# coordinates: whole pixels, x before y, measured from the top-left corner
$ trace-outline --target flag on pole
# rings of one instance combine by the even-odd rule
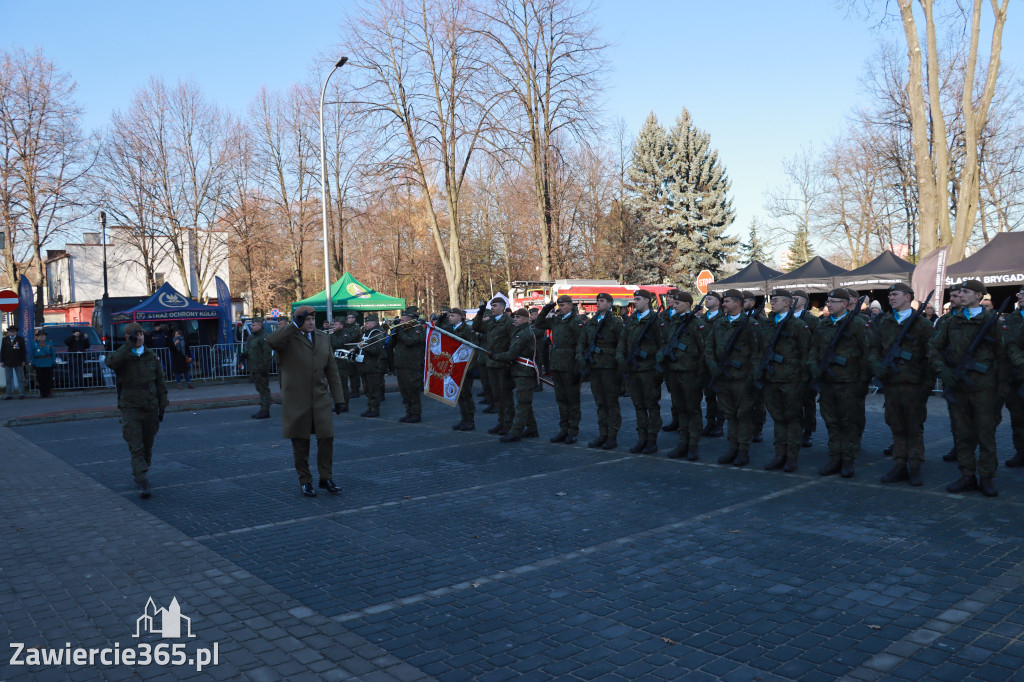
[[[914,292],[915,299],[922,302],[931,291],[935,289],[935,295],[933,301],[933,306],[936,313],[941,315],[944,301],[944,289],[947,285],[946,281],[946,269],[949,247],[945,246],[936,249],[921,258],[913,272],[911,285]]]
[[[442,333],[432,325],[428,324],[424,370],[424,394],[447,405],[456,406],[464,380],[470,369],[474,354],[471,347],[457,338]]]

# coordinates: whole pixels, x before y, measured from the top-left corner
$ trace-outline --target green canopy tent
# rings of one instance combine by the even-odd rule
[[[331,299],[332,311],[352,311],[361,312],[385,310],[403,310],[406,306],[405,299],[382,294],[364,285],[354,278],[350,273],[346,272],[341,279],[337,280],[331,287]],[[304,305],[313,307],[317,312],[326,312],[326,293],[322,291],[314,295],[293,304],[293,309]]]

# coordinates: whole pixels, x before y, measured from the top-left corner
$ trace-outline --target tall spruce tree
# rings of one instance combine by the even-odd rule
[[[665,131],[652,111],[645,121],[633,146],[630,165],[627,171],[627,206],[632,215],[631,227],[637,231],[630,254],[624,259],[623,278],[627,282],[654,283],[663,281],[665,274],[664,265],[665,261],[666,199],[665,192],[669,154],[668,142]]]
[[[807,230],[804,228],[799,228],[790,247],[789,269],[794,269],[804,264],[813,258],[815,254],[811,244]]]
[[[749,241],[745,242],[740,245],[740,251],[741,261],[744,265],[748,265],[754,261],[758,261],[766,264],[769,258],[767,241],[759,235],[759,230],[760,226],[756,217],[751,220],[749,228]]]
[[[693,280],[701,270],[708,269],[715,273],[734,254],[739,240],[724,233],[736,218],[731,201],[727,195],[731,185],[716,150],[711,147],[709,134],[695,126],[688,111],[684,108],[668,135],[669,158],[667,164],[669,171],[665,181],[666,202],[667,206],[664,233],[670,249],[667,272],[668,279],[680,283]]]

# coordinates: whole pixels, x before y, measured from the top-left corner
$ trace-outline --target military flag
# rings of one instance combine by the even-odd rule
[[[447,405],[456,406],[464,380],[470,370],[474,354],[472,345],[452,335],[448,334],[428,323],[427,327],[426,350],[424,368],[424,394]]]

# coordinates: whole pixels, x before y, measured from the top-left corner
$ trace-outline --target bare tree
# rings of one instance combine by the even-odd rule
[[[5,230],[5,268],[12,279],[17,274],[13,258],[16,241],[21,241],[22,223],[30,246],[31,261],[37,275],[36,320],[42,320],[43,292],[48,288],[43,250],[53,239],[63,234],[85,204],[85,176],[94,161],[91,144],[80,129],[81,109],[74,100],[76,86],[70,75],[61,71],[39,50],[32,52],[16,49],[0,53],[0,136],[5,146],[2,175]]]
[[[598,75],[605,46],[598,39],[593,25],[590,7],[575,0],[496,0],[479,10],[488,21],[482,29],[496,54],[493,58],[494,70],[502,80],[503,97],[512,112],[504,129],[516,149],[513,157],[531,172],[541,245],[541,279],[551,279],[559,241],[555,192],[559,140],[584,140],[594,132],[600,81]]]
[[[765,192],[765,209],[774,222],[772,231],[781,231],[794,238],[794,244],[800,244],[803,252],[793,254],[793,262],[804,263],[812,256],[809,250],[809,238],[819,234],[822,227],[821,220],[826,194],[823,171],[813,149],[805,148],[791,158],[783,162],[783,169],[787,184]]]

